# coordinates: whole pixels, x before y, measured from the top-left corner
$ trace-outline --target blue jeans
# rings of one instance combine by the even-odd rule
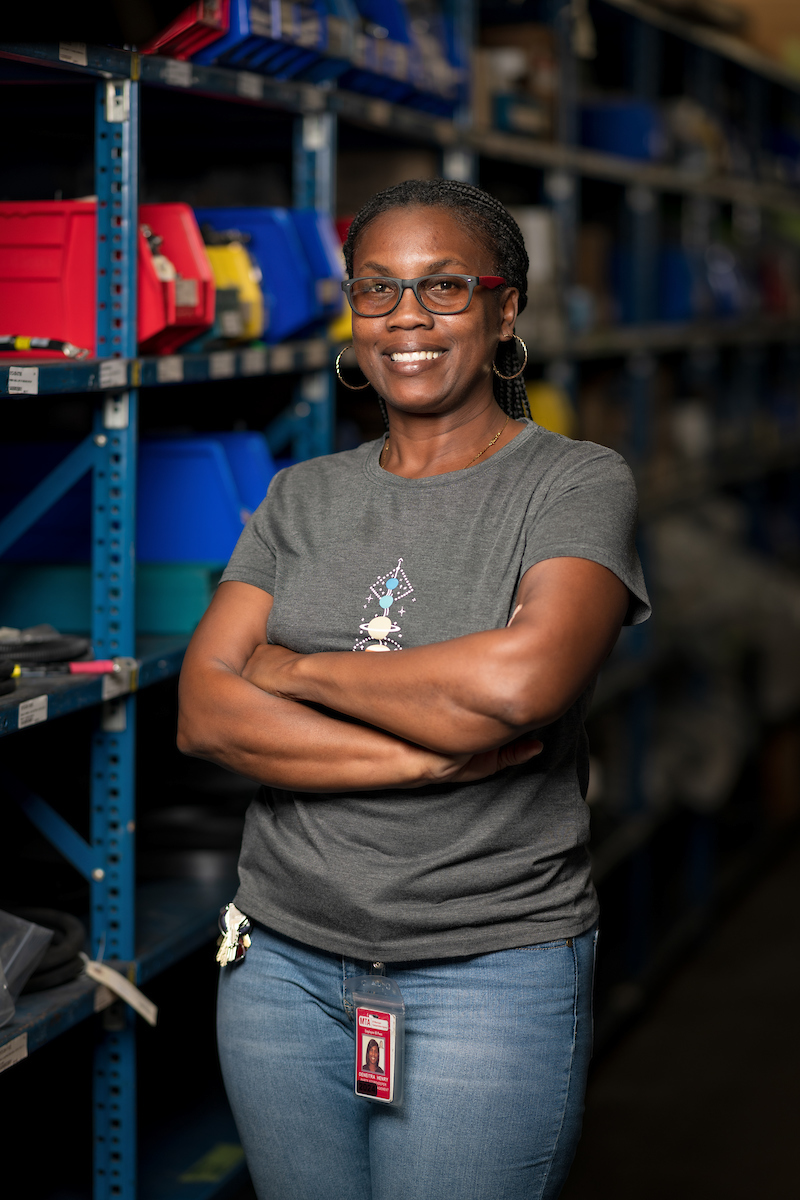
[[[221,971],[218,1002],[218,1043],[225,1084],[259,1200],[442,1200],[554,1200],[562,1189],[579,1139],[592,1035],[591,998],[596,939],[594,930],[577,937],[469,958],[387,964],[386,973],[399,984],[406,1006],[405,1102],[401,1108],[383,1106],[354,1095],[354,1024],[345,1007],[344,980],[368,972],[369,964],[342,959],[254,925],[251,947],[241,965]]]

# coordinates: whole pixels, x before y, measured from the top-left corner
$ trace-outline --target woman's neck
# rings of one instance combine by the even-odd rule
[[[525,427],[521,422],[509,420],[493,398],[468,414],[462,410],[445,414],[413,414],[390,411],[390,431],[379,461],[383,469],[405,478],[422,478],[453,472],[484,461],[515,437]]]

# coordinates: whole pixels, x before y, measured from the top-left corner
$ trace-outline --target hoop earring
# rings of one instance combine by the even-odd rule
[[[345,353],[347,349],[351,348],[351,344],[343,348],[336,357],[335,364],[335,372],[340,382],[347,388],[351,390],[363,390],[371,386],[369,381],[363,385],[350,385],[341,375],[339,366],[341,357]]]
[[[492,365],[493,372],[500,378],[507,381],[515,379],[522,374],[526,366],[528,359],[527,347],[522,339],[516,333],[512,336],[519,342],[522,347],[524,355],[524,359],[522,365],[516,373],[512,375],[504,375],[499,372],[493,361]]]

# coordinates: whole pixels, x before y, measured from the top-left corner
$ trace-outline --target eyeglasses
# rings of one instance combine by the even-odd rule
[[[353,312],[362,317],[382,317],[390,314],[399,304],[406,289],[410,288],[421,306],[431,313],[452,315],[465,311],[470,304],[476,284],[492,289],[506,285],[505,278],[494,276],[477,276],[454,274],[435,274],[409,279],[386,277],[362,277],[343,281],[341,286],[347,297]]]

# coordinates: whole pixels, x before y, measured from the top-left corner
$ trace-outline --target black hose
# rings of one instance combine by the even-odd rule
[[[43,927],[54,931],[54,936],[45,954],[23,989],[24,993],[36,992],[57,986],[76,978],[83,968],[83,961],[79,956],[86,942],[86,931],[81,921],[71,914],[46,908],[24,908],[16,910],[16,915]]]

